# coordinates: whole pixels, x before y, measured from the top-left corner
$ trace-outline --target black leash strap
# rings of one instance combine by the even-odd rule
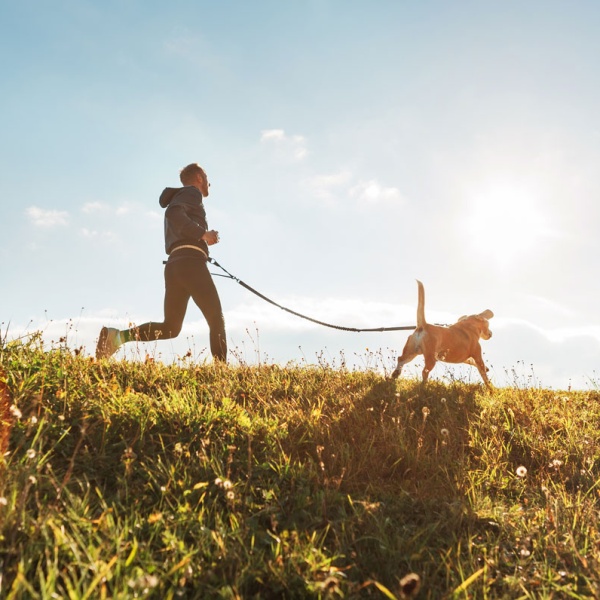
[[[340,330],[354,332],[382,332],[389,331],[412,330],[416,329],[416,326],[400,326],[392,327],[364,328],[362,329],[335,325],[323,322],[299,313],[283,306],[268,298],[241,280],[230,273],[215,260],[209,257],[209,262],[222,270],[227,275],[214,274],[232,279],[249,291],[265,301],[289,313],[317,324],[327,327]]]

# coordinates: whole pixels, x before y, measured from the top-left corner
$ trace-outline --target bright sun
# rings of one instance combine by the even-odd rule
[[[544,214],[538,206],[536,196],[529,191],[505,185],[491,187],[487,190],[473,195],[470,202],[469,214],[464,223],[468,239],[478,254],[487,259],[492,259],[500,266],[507,266],[517,261],[526,254],[533,252],[539,246],[541,239],[549,234],[549,228]]]

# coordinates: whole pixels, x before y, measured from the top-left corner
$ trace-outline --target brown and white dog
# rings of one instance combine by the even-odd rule
[[[477,315],[463,316],[454,324],[448,327],[432,325],[426,322],[424,309],[425,295],[423,284],[417,280],[418,289],[417,327],[407,340],[402,355],[398,357],[397,366],[390,377],[397,378],[400,374],[403,366],[411,361],[420,354],[424,355],[425,365],[422,372],[423,384],[427,382],[429,374],[438,360],[450,363],[466,363],[476,366],[484,382],[488,388],[492,387],[487,375],[487,369],[483,361],[479,339],[489,340],[492,334],[489,328],[488,320],[494,316],[492,310],[486,310]]]

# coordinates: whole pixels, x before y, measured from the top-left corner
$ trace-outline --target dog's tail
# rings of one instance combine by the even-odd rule
[[[424,327],[427,323],[425,317],[425,294],[424,287],[421,281],[417,280],[418,288],[418,296],[417,319],[417,329]]]

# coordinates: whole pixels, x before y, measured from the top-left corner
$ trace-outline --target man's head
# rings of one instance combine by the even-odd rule
[[[183,168],[180,172],[180,177],[181,183],[185,186],[193,186],[200,190],[203,197],[209,196],[209,184],[207,176],[204,170],[196,163],[192,163]]]

